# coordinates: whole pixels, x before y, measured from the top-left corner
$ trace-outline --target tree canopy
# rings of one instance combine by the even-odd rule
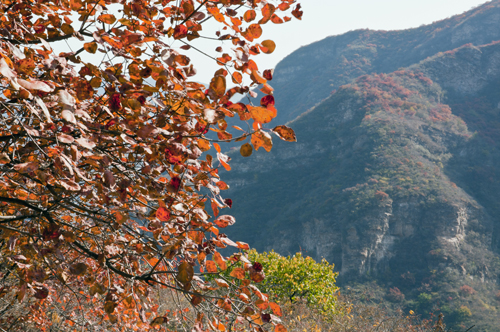
[[[268,151],[272,148],[271,133],[287,141],[295,141],[294,131],[285,126],[264,128],[276,115],[271,85],[272,70],[259,71],[255,56],[274,52],[275,43],[262,37],[265,24],[280,24],[303,15],[297,0],[158,0],[77,0],[5,1],[0,4],[0,123],[0,322],[10,330],[100,330],[132,331],[154,329],[202,331],[247,329],[285,331],[277,316],[265,305],[269,298],[255,284],[260,273],[243,252],[249,245],[228,239],[221,229],[234,224],[236,219],[219,211],[232,206],[232,201],[222,193],[229,187],[219,176],[220,167],[230,170],[229,158],[217,143],[246,140],[240,151],[245,157],[261,147]],[[213,58],[214,74],[208,88],[195,81],[196,68],[187,55],[195,50]],[[235,95],[257,96],[253,89],[258,86],[264,95],[259,104],[230,102]],[[245,125],[238,137],[228,133],[226,118],[238,117]],[[219,45],[214,51],[196,47],[199,39],[215,39]],[[75,51],[57,53],[55,43],[68,43]],[[217,251],[228,246],[241,250],[226,258]],[[219,276],[220,272],[237,263],[244,267],[233,270],[230,276]],[[103,55],[100,64],[86,61],[88,53]],[[163,305],[160,300],[169,294],[171,300]]]

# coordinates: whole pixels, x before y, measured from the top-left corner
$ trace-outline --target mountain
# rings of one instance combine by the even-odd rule
[[[307,46],[302,47],[281,61],[275,68],[273,84],[275,91],[275,98],[280,111],[276,120],[279,124],[292,120],[306,110],[319,103],[338,87],[350,83],[356,78],[364,74],[379,73],[388,73],[416,63],[438,53],[454,49],[468,43],[483,45],[500,39],[500,30],[498,24],[500,20],[500,5],[494,1],[460,15],[414,29],[395,31],[382,31],[362,30],[352,31],[339,36],[332,36]]]
[[[443,312],[449,325],[458,328],[475,323],[475,331],[497,331],[500,318],[500,149],[500,42],[500,1],[493,1],[461,15],[415,29],[399,31],[354,31],[303,47],[283,60],[275,69],[273,85],[279,114],[276,123],[288,122],[297,134],[298,143],[277,142],[270,153],[260,150],[247,159],[232,152],[232,171],[224,175],[231,188],[225,194],[234,201],[232,212],[238,222],[227,231],[231,238],[248,242],[258,250],[275,250],[285,255],[300,250],[317,259],[324,258],[335,264],[343,284],[376,282],[385,293],[384,298],[422,313]]]

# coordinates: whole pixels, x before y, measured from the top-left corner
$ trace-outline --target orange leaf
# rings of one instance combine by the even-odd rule
[[[217,278],[213,281],[215,281],[219,287],[228,288],[229,286],[229,284],[225,281],[221,279]]]
[[[258,39],[262,34],[262,29],[260,25],[258,24],[252,24],[247,28],[247,32],[250,33],[251,37],[254,39]]]
[[[108,36],[102,36],[102,39],[108,43],[111,46],[118,49],[122,49],[123,48],[123,44],[120,42]]]
[[[269,123],[274,117],[274,113],[266,108],[258,106],[253,106],[249,105],[247,106],[250,112],[252,118],[256,121],[263,124],[265,123]]]
[[[103,14],[98,17],[98,20],[106,24],[113,24],[116,20],[115,16],[111,14]]]
[[[261,10],[263,17],[259,22],[260,24],[264,24],[268,22],[275,10],[275,6],[271,4],[266,4]]]
[[[275,24],[280,24],[284,23],[283,19],[278,16],[279,15],[273,14],[271,18],[271,21]]]
[[[236,241],[238,242],[236,242],[239,249],[245,250],[249,250],[250,248],[248,244],[244,242]]]
[[[281,324],[276,324],[275,329],[274,327],[274,332],[287,332],[287,329]]]
[[[174,39],[180,39],[186,37],[187,35],[188,30],[186,26],[182,24],[175,27],[173,34]]]
[[[233,216],[227,215],[221,215],[223,216],[219,216],[214,222],[218,227],[223,228],[233,225],[235,223],[235,219]]]
[[[214,260],[217,264],[221,270],[225,270],[227,269],[227,265],[225,261],[221,255],[220,253],[216,252],[213,254],[213,258]]]
[[[220,188],[218,189],[225,190],[229,189],[229,186],[223,181],[219,181],[215,184]]]
[[[74,30],[72,26],[66,23],[65,23],[61,25],[61,30],[65,33],[63,34],[70,35],[74,33]]]
[[[265,310],[269,307],[269,303],[264,301],[260,299],[258,299],[255,303],[255,304],[258,308],[262,310]]]
[[[230,165],[226,162],[230,159],[229,158],[227,155],[221,153],[217,153],[217,157],[222,166],[228,171],[232,170],[231,169]]]
[[[231,276],[236,278],[242,280],[245,278],[245,270],[242,268],[235,268],[231,271],[230,276]]]
[[[247,10],[244,15],[243,17],[246,22],[250,22],[254,20],[256,17],[256,12],[253,10]]]
[[[250,316],[252,323],[259,324],[257,325],[262,325],[265,323],[262,320],[261,315],[262,314],[259,313],[255,314],[251,316]]]
[[[257,70],[253,70],[250,76],[253,81],[259,84],[263,84],[267,82],[267,81]]]
[[[214,261],[208,260],[210,261],[206,261],[205,267],[206,267],[207,272],[212,273],[216,273],[217,271],[217,267]]]
[[[209,141],[203,139],[199,139],[197,143],[198,147],[203,151],[208,151],[210,149],[210,145]]]
[[[241,84],[242,82],[242,75],[238,72],[234,72],[232,75],[232,80],[234,84]]]
[[[165,222],[169,221],[170,217],[170,212],[164,207],[160,207],[156,212],[156,217],[161,221]]]
[[[276,316],[282,316],[282,312],[280,306],[277,304],[273,302],[270,302],[269,304],[273,312]]]

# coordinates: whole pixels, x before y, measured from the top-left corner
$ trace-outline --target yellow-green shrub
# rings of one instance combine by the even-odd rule
[[[252,261],[261,263],[266,277],[263,282],[259,284],[261,290],[283,301],[289,301],[294,302],[299,299],[305,300],[309,306],[312,306],[317,308],[326,315],[337,314],[341,311],[336,301],[338,288],[336,285],[336,278],[338,273],[333,272],[333,264],[329,264],[325,259],[318,263],[310,257],[305,257],[300,253],[286,257],[280,255],[274,251],[261,253],[254,250],[249,252],[249,257]]]

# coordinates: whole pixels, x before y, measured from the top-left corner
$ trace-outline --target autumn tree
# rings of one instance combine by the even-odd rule
[[[265,24],[280,24],[303,15],[296,0],[132,0],[3,0],[0,5],[0,123],[0,326],[5,330],[109,330],[132,331],[153,329],[198,331],[247,329],[285,331],[278,318],[263,305],[269,298],[255,286],[255,266],[242,251],[249,245],[228,239],[220,230],[236,222],[233,217],[219,213],[233,202],[221,192],[229,187],[219,177],[220,167],[230,170],[229,160],[217,142],[242,141],[241,154],[248,156],[255,149],[272,147],[271,132],[288,141],[296,140],[293,131],[285,126],[264,128],[276,115],[271,85],[272,70],[260,71],[253,58],[260,53],[273,53],[275,43],[262,37]],[[195,81],[196,68],[188,56],[194,50],[213,58],[214,73],[208,88]],[[256,97],[255,86],[265,94],[258,105],[230,102],[232,96],[245,95]],[[228,132],[227,118],[235,117],[247,123],[237,138]],[[219,43],[217,49],[199,49],[199,39],[214,39]],[[234,263],[244,266],[229,276],[218,275]],[[228,246],[241,250],[226,258],[217,251]],[[159,305],[158,299],[167,295],[173,296],[169,308]],[[60,52],[55,43],[68,43],[74,51]],[[102,54],[102,62],[88,61],[88,54]]]

